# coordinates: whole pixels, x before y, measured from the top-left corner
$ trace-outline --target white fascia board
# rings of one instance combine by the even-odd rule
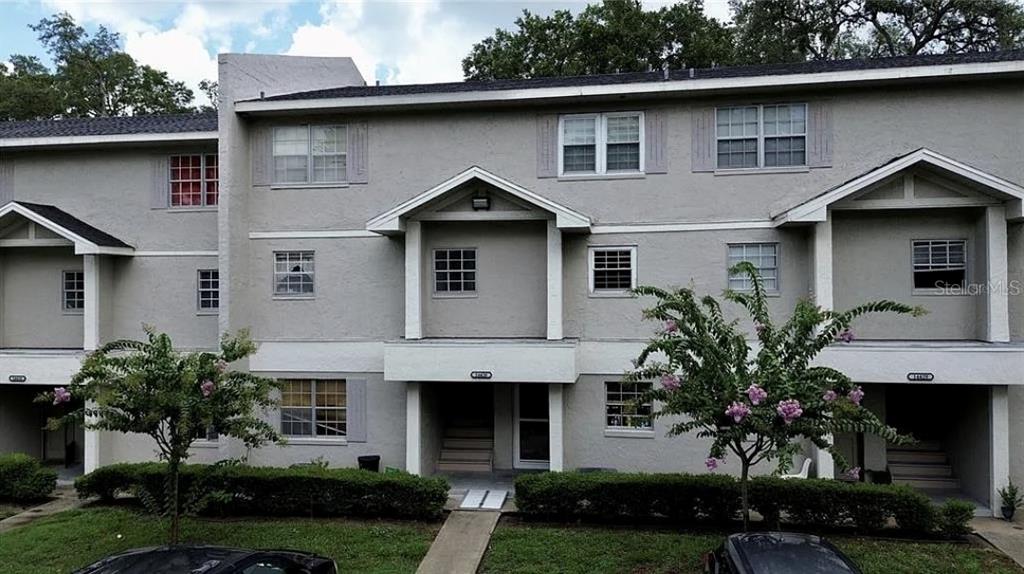
[[[23,138],[0,138],[0,148],[60,147],[65,146],[98,145],[134,143],[163,143],[209,141],[216,141],[218,137],[218,131],[202,132],[156,133],[74,136],[31,137]]]
[[[118,247],[100,246],[63,227],[56,224],[31,210],[20,205],[15,202],[11,202],[0,208],[0,217],[14,212],[36,223],[74,243],[74,251],[76,255],[87,255],[91,254],[102,255],[133,255],[134,249],[130,247]]]
[[[366,227],[368,231],[383,234],[391,234],[401,232],[404,228],[401,219],[406,215],[440,197],[461,185],[474,179],[478,179],[530,204],[539,208],[555,214],[557,226],[561,229],[570,230],[589,230],[591,223],[589,217],[554,202],[532,192],[527,189],[477,166],[474,166],[462,172],[384,213],[369,220]]]
[[[483,91],[432,93],[389,96],[372,96],[300,100],[236,101],[234,110],[239,113],[260,112],[275,112],[443,105],[467,103],[487,103],[633,95],[650,95],[773,88],[808,87],[881,81],[940,79],[964,76],[1024,73],[1024,61],[999,62],[917,66],[912,67],[747,77],[676,80],[622,84]]]

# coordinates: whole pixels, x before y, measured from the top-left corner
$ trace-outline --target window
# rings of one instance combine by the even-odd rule
[[[641,143],[643,136],[643,114],[638,112],[562,116],[560,124],[560,174],[569,175],[634,173],[643,172],[643,151]]]
[[[345,380],[289,380],[284,382],[282,389],[281,410],[281,433],[288,436],[329,437],[345,437],[347,433],[347,400]]]
[[[967,253],[965,240],[914,240],[913,245],[913,289],[946,289],[952,287],[966,287],[967,273]]]
[[[435,295],[472,295],[476,293],[477,266],[476,249],[436,249],[434,253],[434,289]]]
[[[807,107],[805,103],[717,108],[716,114],[717,168],[722,169],[796,166],[806,165],[806,127]]]
[[[650,401],[640,402],[642,395],[650,391],[652,387],[651,383],[639,382],[606,382],[606,427],[617,429],[641,429],[648,430],[652,428],[652,405]]]
[[[200,312],[211,312],[219,309],[219,270],[214,269],[210,270],[199,270],[198,273],[197,305]]]
[[[779,287],[778,266],[778,245],[774,243],[749,243],[745,244],[729,244],[728,249],[728,268],[730,269],[741,262],[749,262],[756,268],[762,279],[763,286],[766,291],[778,291]],[[753,286],[747,274],[730,274],[728,281],[729,288],[735,290],[751,290]]]
[[[275,252],[274,283],[274,295],[281,297],[308,297],[314,295],[314,281],[315,277],[314,262],[314,253],[310,251],[289,251],[285,252]]]
[[[201,430],[196,433],[196,440],[213,442],[219,440],[219,433],[215,427],[212,425],[203,430]]]
[[[274,128],[272,148],[273,162],[273,182],[281,184],[318,183],[332,183],[345,182],[347,175],[347,128],[343,126],[286,126]]]
[[[592,293],[622,293],[635,287],[636,279],[636,267],[635,263],[636,251],[635,247],[591,247],[590,252],[590,289]]]
[[[84,283],[84,271],[63,271],[62,276],[62,308],[64,312],[73,313],[81,313],[84,309],[85,294]]]
[[[214,206],[218,204],[219,191],[218,184],[219,177],[218,158],[217,154],[196,154],[170,156],[170,176],[170,207],[191,207]]]

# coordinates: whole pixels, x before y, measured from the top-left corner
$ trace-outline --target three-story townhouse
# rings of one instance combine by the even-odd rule
[[[335,465],[354,465],[359,455],[380,455],[384,465],[417,473],[576,468],[703,472],[707,443],[694,437],[666,437],[669,420],[650,418],[650,407],[632,403],[645,387],[620,381],[654,326],[640,319],[645,302],[628,294],[635,285],[692,285],[702,293],[750,287],[727,271],[736,261],[752,261],[766,279],[774,314],[785,314],[803,297],[837,309],[883,297],[928,308],[921,319],[873,317],[857,325],[855,342],[828,348],[820,361],[839,367],[865,388],[867,405],[889,422],[923,440],[912,449],[893,449],[872,436],[835,436],[849,461],[935,493],[959,491],[988,507],[1010,475],[1024,481],[1024,378],[1024,225],[1024,52],[1005,52],[526,80],[367,87],[349,60],[221,55],[218,129],[151,130],[148,141],[127,139],[147,118],[124,119],[103,141],[29,142],[15,130],[71,128],[71,120],[0,127],[4,208],[0,382],[0,425],[15,425],[13,397],[35,384],[57,385],[74,365],[74,353],[42,350],[56,345],[85,349],[113,337],[130,336],[142,320],[172,332],[183,346],[212,346],[218,332],[250,328],[261,348],[244,368],[285,381],[279,410],[267,415],[289,441],[247,453],[241,445],[212,437],[195,450],[202,460],[246,454],[253,464],[292,464],[322,456]],[[86,466],[150,457],[152,449],[138,440],[86,432]],[[807,450],[819,477],[837,474],[828,454]],[[66,317],[55,301],[83,300],[83,318]],[[207,198],[211,163],[216,171],[216,222]],[[81,255],[82,273],[51,285]],[[216,295],[219,324],[199,312]],[[27,420],[17,423],[28,441],[40,433]]]

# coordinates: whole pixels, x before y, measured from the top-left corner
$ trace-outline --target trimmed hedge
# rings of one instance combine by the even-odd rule
[[[515,502],[520,512],[556,520],[657,520],[680,524],[704,522],[720,523],[738,519],[741,507],[739,480],[726,475],[602,473],[565,472],[520,475],[516,481]],[[937,514],[926,496],[907,487],[844,482],[832,480],[782,480],[777,478],[759,477],[751,480],[749,493],[751,508],[764,516],[770,528],[782,523],[818,528],[854,528],[861,531],[876,531],[884,527],[889,519],[894,519],[900,530],[916,533],[930,533],[937,528]]]
[[[238,516],[309,516],[314,517],[347,516],[431,519],[439,516],[447,499],[448,483],[441,478],[425,478],[403,473],[377,473],[356,469],[325,469],[317,467],[289,468],[205,465],[183,465],[179,487],[183,497],[193,489],[212,494],[203,508],[203,513]],[[77,479],[75,485],[80,497],[96,496],[109,501],[119,494],[136,494],[140,491],[157,500],[163,499],[166,480],[166,463],[136,463],[105,466]]]
[[[25,454],[15,453],[0,456],[0,500],[23,502],[35,501],[47,498],[56,487],[57,473],[53,469],[45,468],[38,459]]]

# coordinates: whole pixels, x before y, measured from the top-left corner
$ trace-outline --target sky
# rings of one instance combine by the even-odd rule
[[[524,8],[538,14],[548,14],[557,9],[582,10],[584,2],[485,0],[333,0],[312,1],[268,0],[192,0],[188,1],[148,0],[114,1],[104,0],[0,0],[0,62],[14,54],[38,55],[48,61],[28,25],[65,10],[90,32],[101,25],[121,34],[124,49],[138,61],[168,72],[172,78],[185,82],[202,99],[197,88],[202,79],[216,79],[216,54],[226,52],[238,52],[319,56],[351,56],[367,81],[385,84],[453,81],[462,80],[461,59],[468,54],[473,44],[492,34],[496,28],[513,28],[514,21]],[[722,20],[728,19],[727,0],[705,0],[705,11]],[[655,9],[666,2],[645,0],[645,8]]]

